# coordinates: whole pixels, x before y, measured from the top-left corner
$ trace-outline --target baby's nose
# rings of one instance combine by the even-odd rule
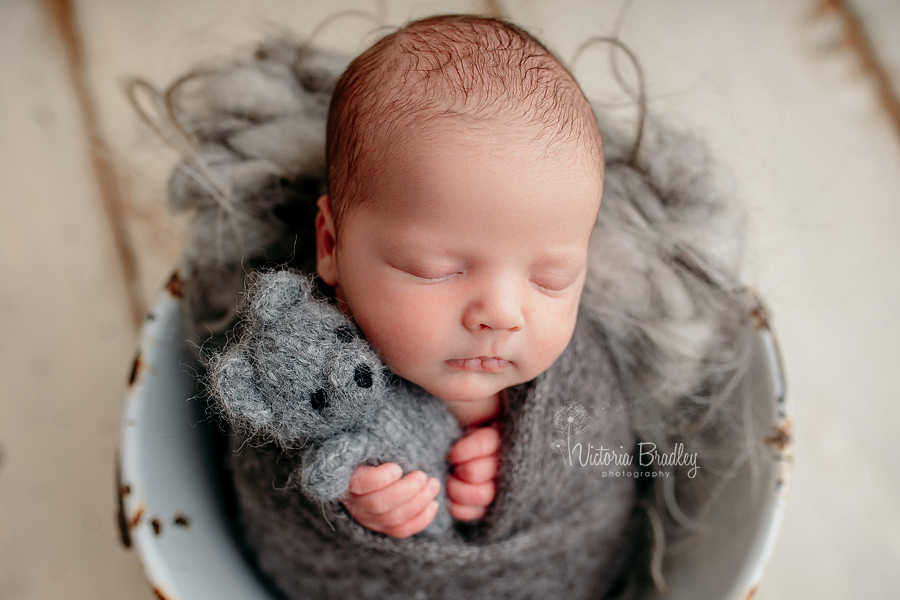
[[[464,326],[471,331],[485,330],[506,331],[520,331],[524,326],[524,320],[521,290],[514,285],[498,283],[483,290],[471,303],[464,316]]]

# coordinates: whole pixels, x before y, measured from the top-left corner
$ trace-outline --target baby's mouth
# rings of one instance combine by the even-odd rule
[[[499,372],[509,366],[510,361],[499,357],[483,357],[463,359],[455,359],[447,360],[446,363],[452,367],[466,371],[483,371],[491,373]]]

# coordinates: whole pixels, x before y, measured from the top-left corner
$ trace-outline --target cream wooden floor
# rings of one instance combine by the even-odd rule
[[[816,0],[703,1],[633,0],[623,14],[621,0],[463,2],[384,0],[382,20],[393,25],[432,13],[500,8],[568,58],[583,39],[612,33],[621,14],[620,36],[641,57],[652,110],[707,138],[723,168],[723,185],[747,206],[750,240],[747,274],[771,305],[785,361],[796,436],[796,466],[790,504],[779,544],[757,598],[893,598],[900,586],[900,466],[897,442],[900,418],[900,137],[880,104],[871,80],[840,40],[840,24],[832,13],[816,14]],[[140,74],[161,86],[199,60],[230,53],[265,34],[285,29],[307,35],[324,17],[343,9],[379,10],[374,0],[335,0],[326,4],[285,0],[155,1],[76,0],[75,25],[84,50],[85,87],[109,152],[94,153],[122,215],[111,220],[87,144],[88,135],[63,45],[46,8],[63,3],[7,0],[0,4],[0,483],[0,599],[91,598],[153,598],[135,555],[119,546],[115,518],[114,460],[120,411],[135,342],[135,319],[157,294],[178,254],[183,223],[166,216],[163,182],[176,156],[143,129],[123,98],[123,78]],[[891,0],[855,1],[888,72],[900,82],[900,5]],[[604,54],[595,51],[584,56],[576,72],[589,94],[601,99],[622,100],[608,82]],[[354,53],[372,41],[367,21],[349,18],[324,31],[322,42]],[[112,223],[119,223],[135,258],[135,279],[125,277]],[[630,109],[614,109],[626,119]]]

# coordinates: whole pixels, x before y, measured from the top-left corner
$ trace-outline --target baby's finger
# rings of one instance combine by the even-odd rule
[[[408,502],[427,487],[428,477],[423,471],[416,471],[406,475],[401,479],[386,487],[377,491],[361,495],[355,495],[352,499],[354,506],[372,515],[381,515],[393,510]]]
[[[462,480],[468,483],[484,483],[495,479],[498,473],[499,465],[499,458],[495,453],[494,455],[480,458],[454,465],[453,471],[453,475]]]
[[[481,519],[486,514],[487,508],[482,506],[469,506],[457,504],[452,502],[448,502],[448,510],[453,518],[460,521],[473,521]]]
[[[446,488],[449,499],[456,504],[471,506],[481,506],[486,507],[492,503],[496,494],[496,485],[494,481],[490,481],[485,483],[473,484],[467,483],[453,476],[447,478]]]
[[[382,529],[397,527],[402,525],[419,515],[435,498],[440,489],[440,484],[437,479],[431,478],[423,489],[409,500],[396,508],[383,513],[367,513],[363,510],[359,515],[354,515],[358,521],[360,517],[368,521],[377,522]]]
[[[421,512],[412,519],[401,525],[396,527],[388,527],[383,529],[382,532],[388,535],[398,538],[406,538],[421,532],[431,523],[437,513],[439,506],[438,501],[431,501]]]
[[[395,463],[386,463],[376,466],[361,465],[357,467],[349,483],[348,492],[355,494],[368,494],[383,489],[397,481],[402,477],[403,473],[402,468]]]
[[[477,428],[455,443],[448,452],[447,459],[452,465],[495,454],[500,450],[501,437],[497,428],[493,426]]]

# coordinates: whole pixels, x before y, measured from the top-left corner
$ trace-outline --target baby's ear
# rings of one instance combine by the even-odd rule
[[[309,299],[312,295],[312,285],[307,278],[296,272],[288,270],[265,272],[256,275],[250,286],[249,294],[250,310],[255,320],[262,322],[276,322],[282,319],[290,309],[298,303]]]
[[[337,282],[336,267],[334,258],[336,245],[336,229],[330,205],[330,198],[327,194],[319,198],[317,203],[318,211],[315,222],[316,228],[317,262],[317,271],[321,279],[329,286],[336,287]]]

